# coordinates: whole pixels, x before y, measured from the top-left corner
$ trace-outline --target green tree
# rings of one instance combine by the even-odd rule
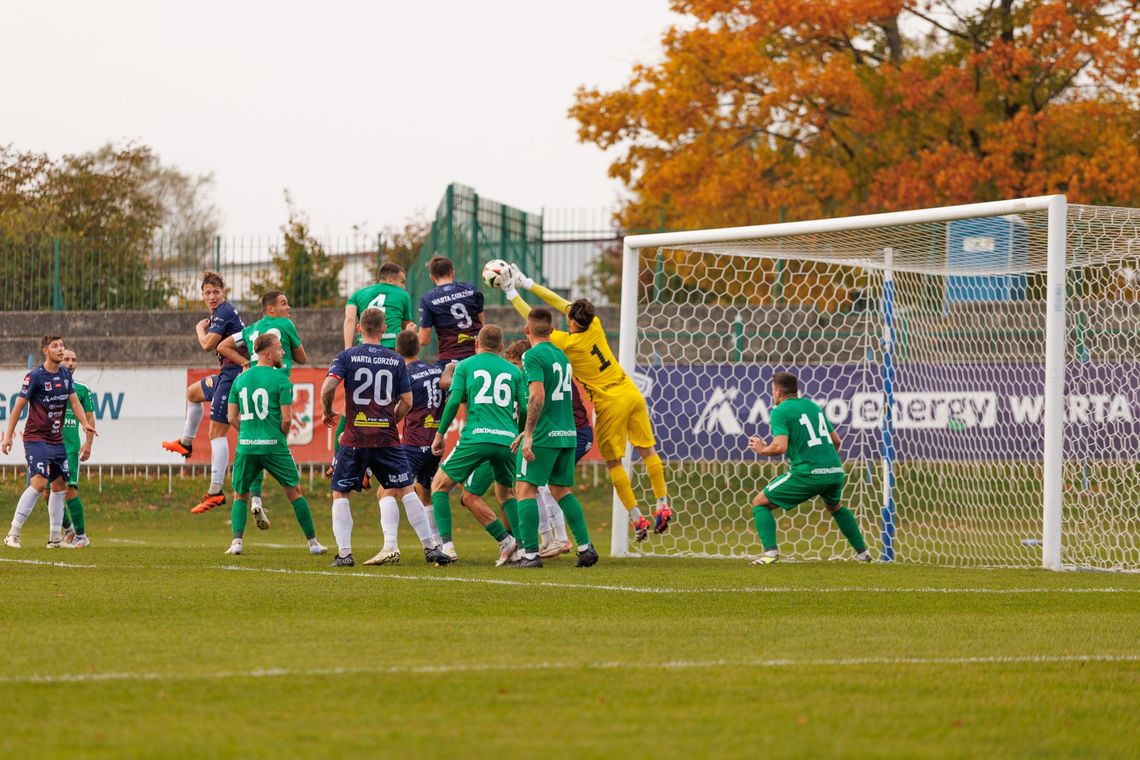
[[[316,238],[312,236],[308,216],[294,207],[290,194],[286,190],[285,197],[288,212],[288,221],[281,229],[284,236],[284,246],[275,249],[271,272],[265,272],[262,279],[253,284],[254,292],[260,293],[273,289],[280,290],[288,296],[292,305],[299,307],[320,307],[338,304],[342,300],[340,277],[344,264],[343,260],[330,257]]]
[[[384,258],[401,266],[407,271],[411,269],[425,243],[429,239],[431,228],[431,223],[422,212],[417,212],[408,218],[402,227],[386,227],[383,234],[384,240]],[[379,261],[375,269],[379,269]]]

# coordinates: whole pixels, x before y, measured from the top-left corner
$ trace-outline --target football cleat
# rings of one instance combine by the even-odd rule
[[[654,523],[653,530],[655,534],[661,534],[667,531],[670,523],[673,517],[673,512],[666,504],[662,502],[654,513]]]
[[[343,557],[338,555],[331,564],[332,567],[354,567],[354,559],[351,553]]]
[[[63,541],[65,544],[70,545],[77,535],[77,534],[73,527],[69,527],[64,530]]]
[[[15,549],[20,549],[22,546],[19,535],[10,534],[5,537],[4,542],[5,546]]]
[[[599,556],[592,544],[588,544],[587,548],[578,552],[575,567],[590,567],[594,565],[598,562]]]
[[[453,545],[441,547],[441,551],[447,556],[449,557],[452,562],[457,562],[459,558],[458,554]]]
[[[769,565],[777,563],[779,560],[779,554],[766,554],[751,562],[752,565]]]
[[[241,555],[243,552],[243,547],[241,543],[232,543],[227,549],[224,554],[227,555]]]
[[[193,448],[193,444],[185,445],[179,440],[163,441],[161,444],[163,449],[180,455],[187,459],[191,457]]]
[[[308,544],[308,548],[311,555],[323,555],[328,553],[328,548],[318,543]]]
[[[50,538],[46,545],[46,549],[60,549],[62,546],[62,539],[50,540]]]
[[[218,494],[209,494],[205,495],[200,503],[191,509],[191,514],[200,514],[209,511],[226,503],[226,497],[223,492]]]
[[[390,565],[398,564],[401,556],[399,550],[386,551],[382,550],[372,558],[365,561],[363,565],[367,566]]]
[[[537,555],[530,558],[524,556],[518,561],[512,564],[511,567],[518,568],[539,568],[543,567],[543,559]]]
[[[856,560],[860,562],[866,563],[870,563],[873,561],[873,557],[868,549],[865,550],[857,554]]]
[[[496,568],[508,564],[511,560],[511,556],[518,547],[516,539],[512,536],[508,534],[508,536],[500,546],[500,554],[495,563]]]
[[[455,561],[439,547],[424,548],[425,561],[429,564],[440,566],[445,566],[450,564]]]
[[[370,477],[370,473],[365,472],[361,484],[363,490],[371,490],[372,486],[371,478]]]
[[[76,535],[71,542],[64,541],[63,546],[66,548],[75,549],[86,548],[90,546],[90,541],[86,535]]]
[[[648,519],[641,515],[637,521],[632,523],[632,526],[635,532],[635,540],[638,542],[642,542],[647,539],[649,529],[651,525]]]
[[[271,525],[268,515],[268,510],[262,505],[258,505],[251,508],[251,512],[258,529],[265,530],[269,529]]]
[[[564,553],[568,553],[573,549],[573,545],[568,541],[559,541],[555,540],[545,545],[540,549],[539,556],[545,559],[556,557]]]

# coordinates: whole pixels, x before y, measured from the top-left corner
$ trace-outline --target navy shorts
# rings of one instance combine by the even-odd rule
[[[228,412],[228,397],[233,382],[240,373],[241,368],[235,365],[231,365],[224,368],[217,374],[202,379],[200,383],[205,399],[210,402],[210,420],[229,425]]]
[[[592,427],[588,427],[577,430],[577,444],[575,454],[575,465],[593,448],[593,442],[594,432]]]
[[[338,492],[361,491],[363,475],[369,470],[379,483],[381,489],[399,489],[413,486],[413,476],[402,447],[364,448],[341,446],[333,461],[333,473],[331,481],[333,490]]]
[[[34,476],[39,475],[47,478],[49,482],[53,482],[58,478],[68,479],[69,473],[66,448],[63,443],[56,444],[34,441],[24,441],[24,448],[27,464],[29,481]]]
[[[422,446],[402,445],[413,479],[430,492],[432,480],[438,470],[441,458],[431,453],[430,446]]]

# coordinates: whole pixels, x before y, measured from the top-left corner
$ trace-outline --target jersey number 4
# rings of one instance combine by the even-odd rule
[[[809,437],[808,442],[808,447],[810,448],[824,443],[831,444],[830,435],[824,415],[821,412],[818,416],[818,437],[807,414],[800,415],[799,421],[807,431]]]

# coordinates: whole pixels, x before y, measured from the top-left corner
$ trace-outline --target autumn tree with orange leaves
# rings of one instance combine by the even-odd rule
[[[654,65],[637,65],[625,87],[609,92],[581,87],[570,113],[579,123],[579,139],[617,153],[609,172],[624,183],[632,196],[618,216],[625,229],[655,229],[663,212],[671,228],[770,221],[782,207],[790,220],[875,212],[1062,192],[1073,202],[1140,206],[1140,21],[1137,3],[1084,0],[992,0],[980,2],[865,0],[673,0],[672,9],[685,17],[663,35],[664,60]]]

